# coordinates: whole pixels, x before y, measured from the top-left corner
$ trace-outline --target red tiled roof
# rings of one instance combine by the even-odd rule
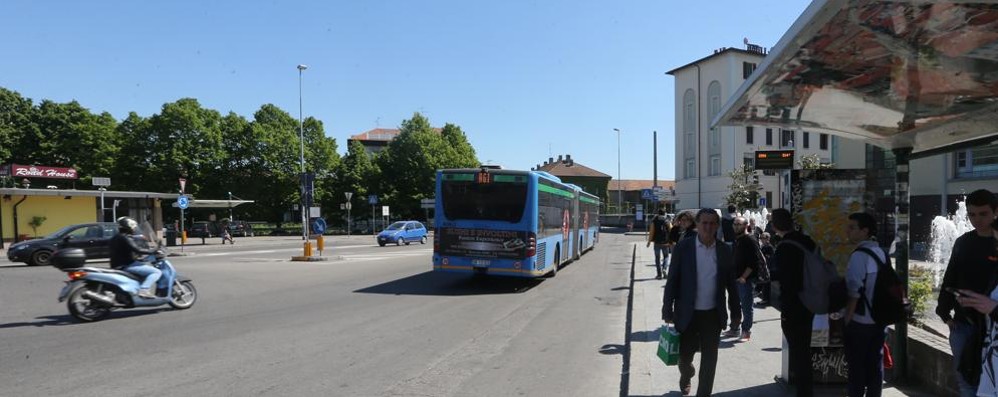
[[[400,134],[400,129],[376,128],[365,132],[351,136],[349,140],[370,141],[391,141]],[[439,133],[443,130],[440,128],[433,128],[433,131]]]
[[[652,189],[654,185],[654,180],[611,180],[608,184],[608,191],[618,191],[618,181],[623,191],[639,191],[643,189]],[[657,185],[666,190],[674,189],[675,185],[675,181],[665,180],[659,180]]]
[[[559,177],[604,177],[608,178],[612,176],[600,172],[573,161],[555,161],[555,162],[544,165],[537,169],[539,171],[544,171]]]

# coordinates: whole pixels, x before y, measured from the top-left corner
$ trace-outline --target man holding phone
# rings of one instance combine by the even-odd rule
[[[990,285],[998,274],[998,261],[994,261],[995,241],[993,224],[998,206],[998,198],[988,190],[980,189],[968,195],[966,201],[968,218],[974,229],[959,237],[954,244],[941,287],[936,312],[949,327],[950,331],[949,339],[961,397],[976,397],[980,370],[980,348],[969,342],[981,338],[980,329],[985,319],[983,315],[972,309],[962,307],[957,300],[957,295],[965,295],[958,291],[967,291],[983,295],[990,295]]]

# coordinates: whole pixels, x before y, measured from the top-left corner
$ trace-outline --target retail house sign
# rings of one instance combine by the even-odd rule
[[[78,175],[76,170],[72,168],[67,168],[43,166],[33,166],[11,164],[9,170],[9,175],[14,177],[35,178],[71,179],[78,179]]]

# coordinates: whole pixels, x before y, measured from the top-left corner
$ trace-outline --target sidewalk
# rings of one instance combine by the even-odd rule
[[[654,255],[651,248],[646,248],[644,242],[636,243],[633,286],[632,327],[630,337],[630,366],[628,383],[630,396],[679,396],[679,372],[677,367],[668,367],[656,356],[660,326],[664,325],[660,317],[665,280],[655,280]],[[782,360],[782,332],[780,327],[779,312],[770,307],[755,310],[751,342],[737,343],[731,338],[722,338],[713,391],[715,396],[794,396],[794,388],[774,381],[774,376],[780,375]],[[846,394],[845,384],[816,386],[815,391],[818,396],[841,396]],[[886,384],[882,395],[886,397],[907,396],[927,396],[928,394],[907,391],[903,392]],[[696,395],[698,378],[694,376],[691,395]],[[700,354],[696,354],[694,364],[698,371]]]

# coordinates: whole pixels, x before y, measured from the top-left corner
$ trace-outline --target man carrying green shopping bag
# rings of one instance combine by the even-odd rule
[[[721,331],[727,323],[728,309],[732,313],[732,323],[740,326],[741,312],[731,248],[726,244],[717,244],[716,233],[720,225],[720,217],[713,209],[705,208],[697,212],[696,219],[697,237],[683,240],[675,247],[670,265],[663,299],[662,318],[667,323],[674,323],[679,335],[679,354],[678,365],[680,373],[679,387],[683,395],[689,395],[691,388],[691,380],[696,371],[692,364],[693,356],[698,349],[702,353],[697,396],[711,396],[716,367]],[[723,305],[727,299],[728,308]]]
[[[679,356],[680,336],[673,326],[662,326],[660,333],[660,337],[657,355],[667,366],[674,366],[678,364]]]

